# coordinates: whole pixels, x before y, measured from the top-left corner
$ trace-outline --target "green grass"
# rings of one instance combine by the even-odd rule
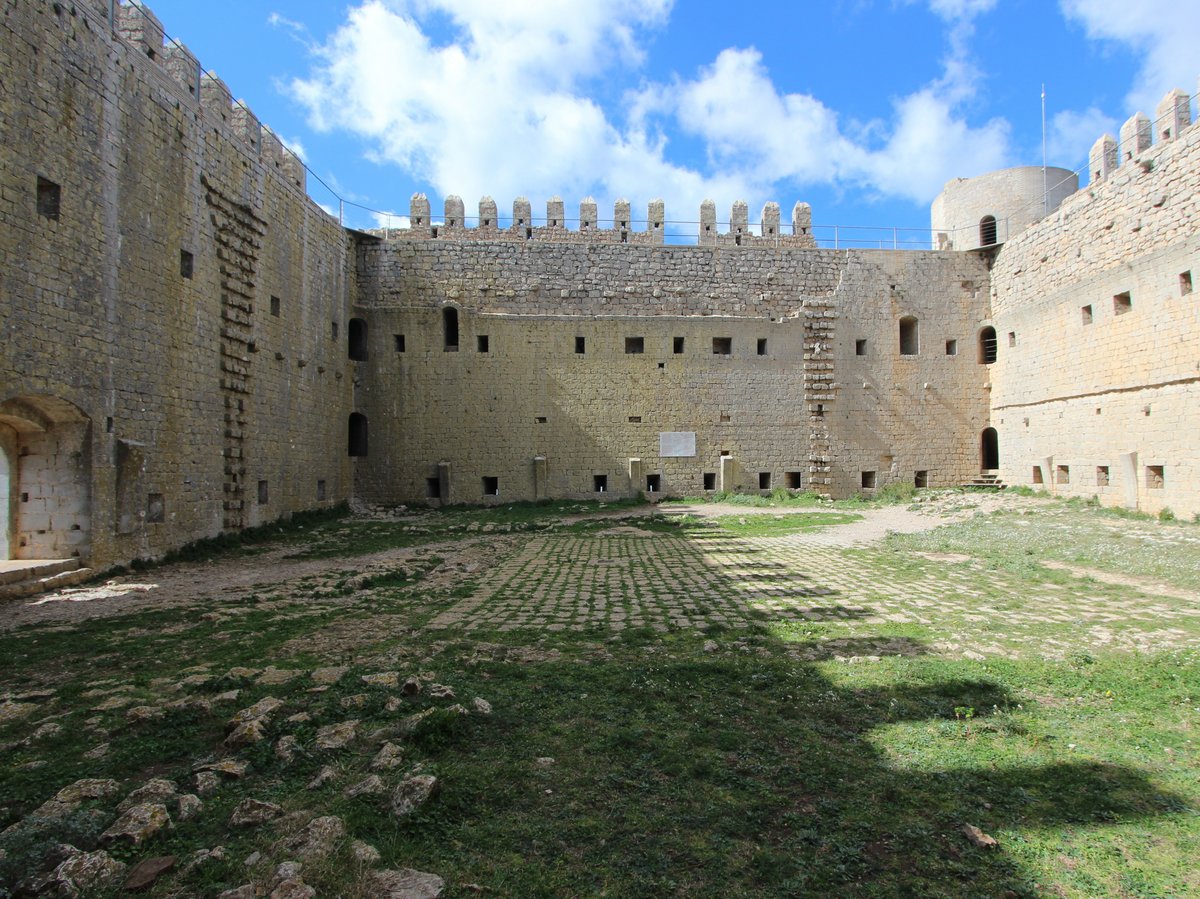
[[[130,789],[156,775],[187,785],[195,761],[222,754],[225,723],[234,711],[270,694],[286,701],[263,743],[240,751],[251,773],[204,798],[205,812],[138,847],[111,850],[123,861],[225,845],[226,860],[167,875],[147,896],[215,895],[257,876],[269,881],[274,841],[315,814],[339,814],[353,837],[377,846],[387,867],[415,867],[447,878],[446,896],[545,896],[1178,896],[1198,894],[1200,639],[1183,627],[1174,650],[1121,652],[1088,645],[1070,620],[1035,633],[1076,643],[1060,660],[1045,658],[1037,642],[1003,644],[1015,654],[971,660],[938,648],[951,639],[984,637],[998,614],[1045,609],[1039,596],[1131,603],[1137,592],[1044,569],[1037,560],[1062,556],[1153,572],[1156,547],[1185,569],[1172,583],[1191,583],[1192,531],[1151,521],[1121,527],[1093,510],[1048,503],[1024,515],[1006,513],[836,556],[857,566],[862,587],[812,603],[809,618],[736,628],[555,632],[537,628],[424,631],[430,616],[472,594],[478,573],[446,580],[440,549],[364,580],[349,561],[288,587],[268,584],[203,606],[0,632],[0,692],[55,691],[33,714],[0,726],[0,829],[18,821],[76,777],[113,777]],[[342,791],[365,776],[378,743],[364,739],[338,753],[314,747],[316,728],[352,717],[402,743],[407,761],[387,781],[420,764],[444,782],[440,796],[410,819],[396,821],[377,800],[345,798]],[[59,840],[92,848],[118,797],[86,804],[65,819],[0,835],[0,897],[47,862]],[[825,526],[849,512],[638,521],[638,528],[683,538],[770,536],[776,528]],[[420,520],[442,535],[534,534],[573,508],[433,512]],[[979,621],[931,611],[924,621],[891,621],[875,613],[898,589],[941,579],[951,587],[958,607],[994,610]],[[394,545],[406,523],[338,521],[316,524],[304,540],[282,535],[292,550]],[[94,709],[118,686],[140,705],[242,690],[234,703],[174,710],[137,726],[125,723],[123,709]],[[304,879],[322,895],[367,896],[344,846],[331,860],[304,860]],[[389,669],[450,684],[457,698],[410,697],[389,713],[389,690],[363,684],[360,675]],[[232,808],[244,797],[268,799],[299,815],[294,822],[239,832],[225,827]],[[227,671],[270,664],[306,672],[283,686],[264,687]],[[314,693],[308,670],[333,663],[350,667],[344,680]],[[448,706],[479,695],[493,703],[492,716],[453,714]],[[612,552],[614,539],[585,521],[567,532]],[[699,553],[714,583],[736,587],[742,576]],[[961,833],[969,823],[998,839],[998,850],[978,850]],[[275,755],[273,742],[290,732],[302,747],[290,766]],[[407,738],[395,733],[400,719],[427,708],[436,710]],[[309,791],[308,780],[327,763],[340,772],[337,782]],[[934,562],[912,552],[962,552],[970,562]],[[176,690],[172,685],[201,668],[214,680]],[[25,742],[46,719],[63,726],[55,736]],[[746,557],[768,565],[773,549],[745,546]],[[267,854],[262,867],[248,872],[242,861],[255,850]],[[644,601],[670,584],[638,582]],[[100,741],[111,745],[103,759],[82,757]],[[1118,631],[1149,625],[1119,619],[1106,625]],[[283,719],[299,711],[311,720],[291,726]]]

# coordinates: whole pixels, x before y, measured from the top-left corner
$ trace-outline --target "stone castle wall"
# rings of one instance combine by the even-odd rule
[[[1151,120],[1137,115],[1126,125],[1121,155],[1113,138],[1102,139],[1093,153],[1093,183],[1063,203],[1058,213],[1030,228],[1000,251],[992,276],[992,306],[999,347],[992,373],[992,417],[999,433],[1002,474],[1010,484],[1041,484],[1062,496],[1099,496],[1104,503],[1158,512],[1165,508],[1189,517],[1200,512],[1200,457],[1194,437],[1200,426],[1200,296],[1191,285],[1200,286],[1200,238],[1195,225],[1200,215],[1200,125],[1189,125],[1187,118],[1159,116],[1158,142],[1151,144]]]
[[[342,446],[350,392],[344,336],[331,337],[334,321],[344,328],[354,283],[345,232],[304,195],[303,169],[212,76],[201,78],[193,57],[180,47],[163,47],[161,25],[133,7],[121,7],[114,27],[104,0],[73,5],[34,1],[8,4],[0,29],[0,119],[5,137],[0,142],[0,323],[6,336],[0,351],[0,467],[8,481],[6,543],[14,558],[79,556],[101,563],[157,554],[192,540],[349,497],[350,464],[330,446]]]

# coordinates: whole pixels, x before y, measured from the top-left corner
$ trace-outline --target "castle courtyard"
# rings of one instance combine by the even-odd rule
[[[302,517],[228,541],[187,548],[165,564],[6,604],[0,644],[6,660],[1,681],[0,895],[56,889],[67,895],[116,895],[127,883],[158,896],[371,896],[922,895],[1190,895],[1200,890],[1195,868],[1200,652],[1200,527],[1027,492],[980,493],[925,491],[895,501],[826,501],[792,493],[716,502],[522,504],[436,510],[372,507]]]

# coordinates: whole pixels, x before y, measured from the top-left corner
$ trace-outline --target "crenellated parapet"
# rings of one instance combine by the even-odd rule
[[[497,205],[491,197],[482,198],[475,220],[467,219],[462,199],[454,194],[446,198],[440,222],[432,217],[430,200],[419,192],[411,197],[407,227],[385,227],[374,232],[389,239],[412,240],[437,239],[651,245],[664,245],[668,227],[663,200],[649,201],[644,219],[634,219],[631,202],[622,198],[615,202],[611,219],[600,220],[597,201],[590,196],[580,202],[577,219],[568,218],[564,200],[557,196],[548,199],[544,218],[535,218],[531,202],[523,196],[514,200],[509,226],[499,227]],[[726,231],[721,228],[713,201],[707,200],[701,205],[696,242],[702,246],[815,248],[817,244],[812,233],[811,208],[807,203],[798,203],[793,207],[790,234],[783,230],[779,203],[767,202],[756,225],[750,224],[747,204],[743,201],[734,202]]]
[[[1192,126],[1191,99],[1183,90],[1177,88],[1167,92],[1156,108],[1153,121],[1141,112],[1137,112],[1124,123],[1119,132],[1119,139],[1110,134],[1102,135],[1093,145],[1089,153],[1088,171],[1090,183],[1095,184],[1105,180],[1129,163],[1146,164],[1142,157],[1155,148],[1179,139]]]

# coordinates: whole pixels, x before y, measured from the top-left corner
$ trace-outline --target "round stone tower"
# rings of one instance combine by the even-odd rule
[[[1078,190],[1078,177],[1073,171],[1055,167],[1028,166],[998,170],[969,179],[959,178],[949,181],[930,207],[934,249],[968,250],[1002,243],[1057,209],[1064,199]]]

